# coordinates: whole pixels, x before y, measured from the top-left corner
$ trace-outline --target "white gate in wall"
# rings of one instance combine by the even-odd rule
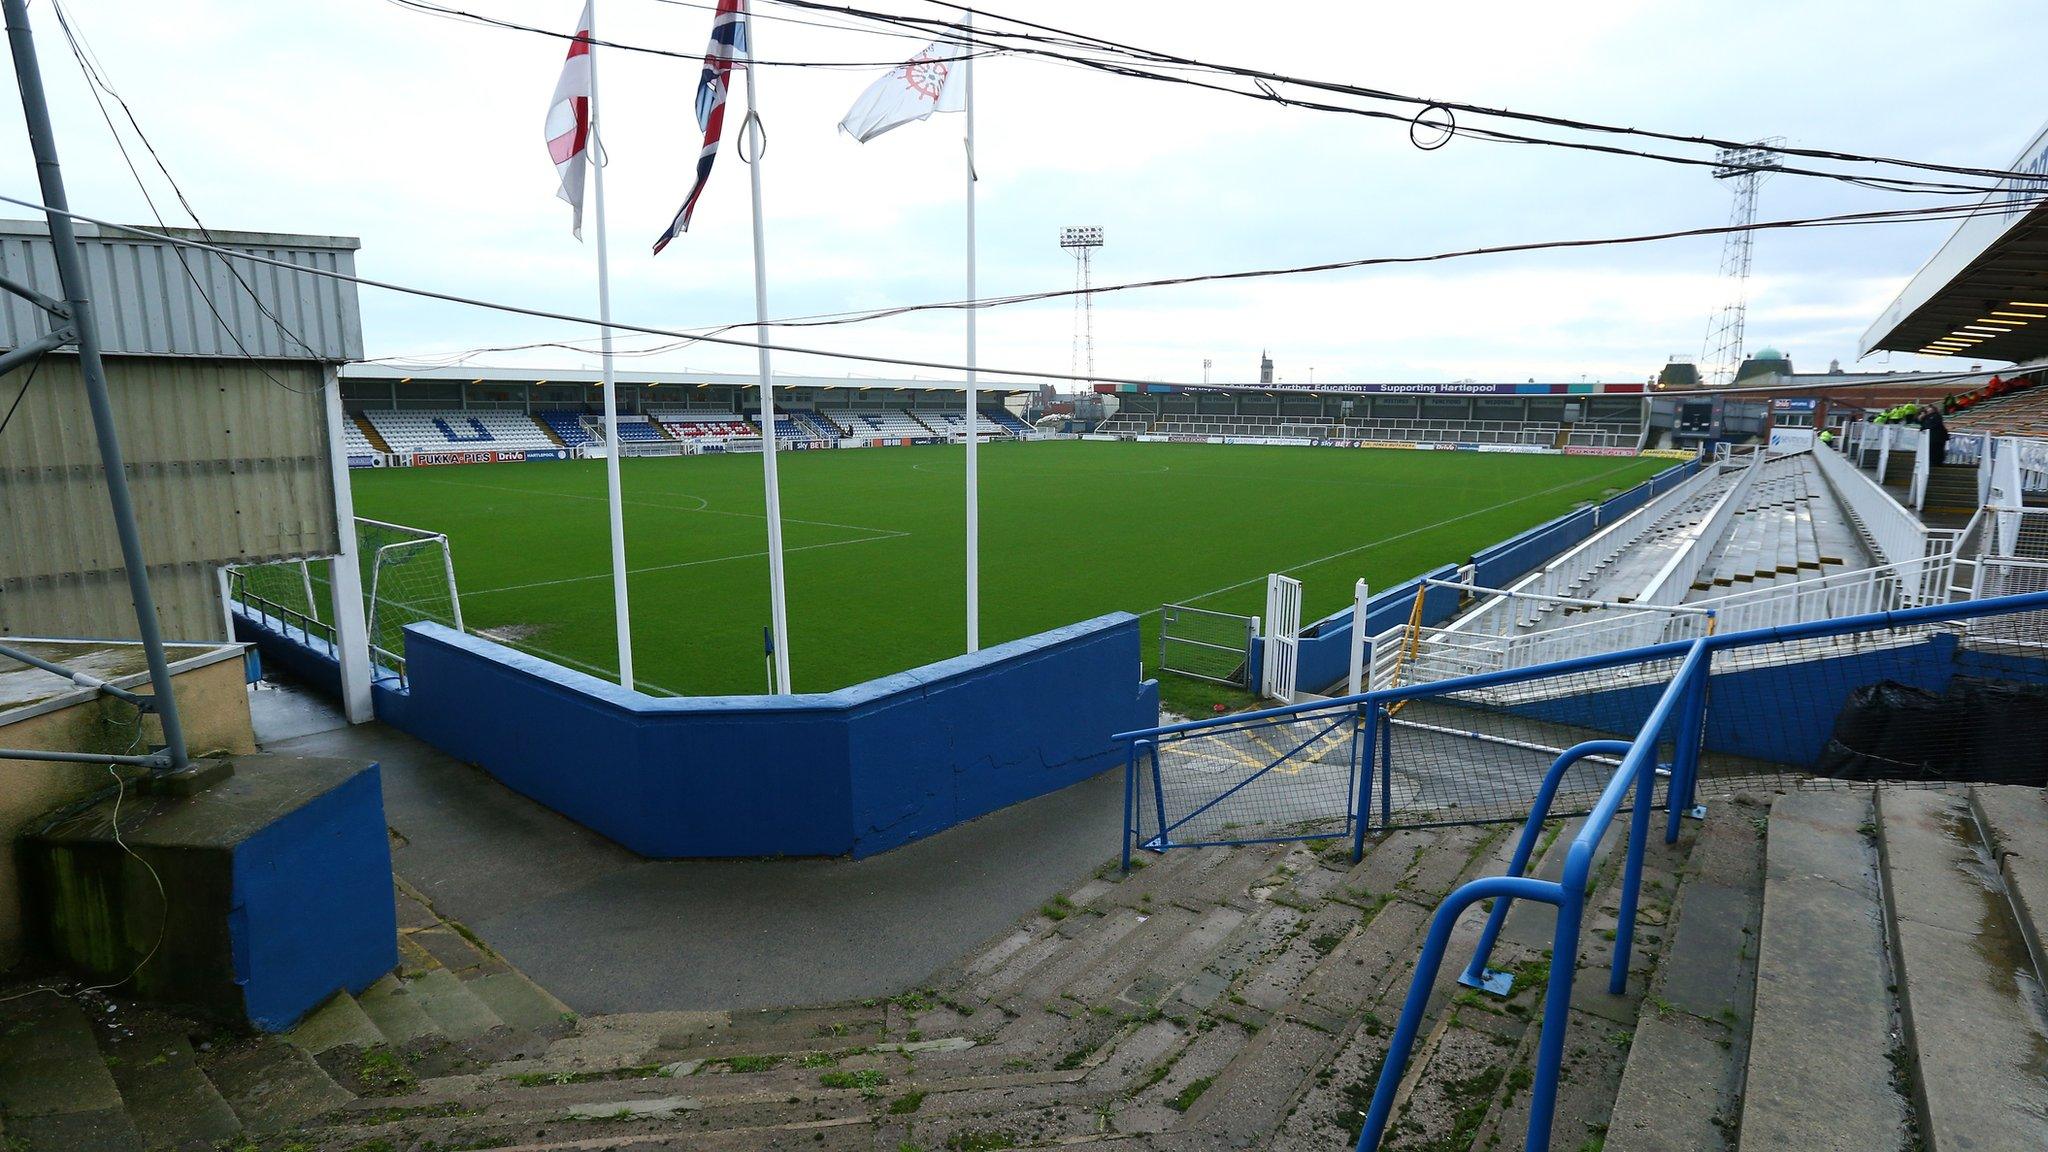
[[[1267,630],[1265,641],[1261,683],[1262,695],[1291,703],[1296,689],[1301,587],[1298,580],[1276,573],[1268,577],[1265,619]]]

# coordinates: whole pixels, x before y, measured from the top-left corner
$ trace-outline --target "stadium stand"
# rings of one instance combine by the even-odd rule
[[[1157,420],[1151,430],[1161,434],[1282,437],[1308,440],[1329,438],[1336,434],[1337,423],[1329,418],[1244,415],[1187,415],[1170,413]]]
[[[778,414],[778,435],[796,439],[836,441],[842,438],[842,434],[836,425],[808,410],[797,409]]]
[[[943,435],[964,439],[966,435],[966,418],[964,413],[950,410],[934,411],[921,410],[915,414],[921,421]],[[1000,426],[993,426],[989,423],[981,423],[977,429],[983,438],[1008,435],[1008,430]]]
[[[1029,425],[1005,408],[981,407],[978,412],[981,416],[1015,437],[1022,438],[1032,431]]]
[[[1717,595],[1714,589],[1762,587],[1778,581],[1795,581],[1854,562],[1859,568],[1871,562],[1843,510],[1837,506],[1810,452],[1765,461],[1763,471],[1721,539],[1713,547],[1692,587],[1703,595]]]
[[[619,434],[621,441],[626,443],[643,442],[664,442],[670,439],[657,425],[645,416],[620,416],[619,421]]]
[[[1640,418],[1632,421],[1602,422],[1582,422],[1568,426],[1564,446],[1593,447],[1636,447],[1642,442],[1643,426]]]
[[[451,410],[443,411],[372,411],[364,413],[394,451],[441,450],[477,447],[496,449],[552,448],[556,446],[534,419],[521,412],[478,410]]]
[[[1138,413],[1126,412],[1110,417],[1097,426],[1096,431],[1107,434],[1137,434],[1147,432],[1150,428],[1150,419],[1146,416]]]
[[[1167,435],[1250,436],[1310,441],[1334,439],[1371,440],[1410,443],[1453,443],[1542,447],[1636,448],[1642,433],[1641,421],[1564,424],[1552,421],[1472,420],[1442,420],[1423,418],[1335,418],[1310,415],[1255,415],[1166,413],[1155,420],[1142,413],[1123,412],[1103,422],[1096,431],[1112,434],[1158,433]]]
[[[536,418],[557,435],[567,447],[579,447],[596,439],[582,423],[583,413],[577,410],[563,409],[549,409],[536,413]]]
[[[1999,435],[2048,438],[2048,387],[2037,387],[2018,392],[1950,414],[1945,420],[1951,431],[1984,431]]]
[[[1343,421],[1346,436],[1356,439],[1470,443],[1498,445],[1507,444],[1552,447],[1562,426],[1551,422],[1410,420],[1350,418]]]
[[[649,409],[649,415],[663,426],[670,435],[679,440],[757,438],[759,433],[757,428],[740,415],[729,410],[694,409],[654,407]]]
[[[354,420],[350,419],[343,422],[345,454],[351,456],[376,454],[379,450],[372,444],[367,435]]]
[[[895,438],[902,437],[927,437],[933,435],[932,430],[905,411],[894,409],[850,411],[842,414],[855,437]]]

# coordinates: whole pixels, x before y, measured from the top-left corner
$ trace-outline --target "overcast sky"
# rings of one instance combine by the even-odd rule
[[[595,314],[594,245],[572,239],[541,128],[564,49],[562,41],[431,17],[378,0],[72,0],[67,9],[209,227],[360,236],[362,274],[567,312]],[[1403,126],[1102,75],[1033,58],[996,58],[977,67],[981,292],[994,295],[1070,287],[1074,263],[1055,243],[1062,225],[1102,225],[1096,283],[1529,241],[1689,228],[1725,223],[1729,190],[1698,168],[1467,139],[1418,152]],[[1180,54],[1460,101],[1675,131],[1995,167],[2011,162],[2045,119],[2034,72],[2005,48],[2048,35],[2048,6],[2027,3],[1739,2],[1430,5],[1300,1],[1277,8],[1200,2],[1015,1],[1005,12]],[[1176,380],[1253,378],[1263,348],[1284,380],[1645,379],[1672,353],[1695,356],[1730,286],[1718,280],[1719,238],[1106,295],[1094,310],[1099,374]],[[771,313],[794,315],[955,298],[963,293],[962,118],[944,115],[858,145],[834,126],[880,67],[761,69]],[[752,319],[747,170],[728,143],[690,232],[655,258],[649,248],[685,193],[698,148],[692,62],[612,51],[600,53],[616,318],[688,328]],[[1918,223],[1759,236],[1750,290],[1749,347],[1780,346],[1805,370],[1852,364],[1859,335],[1954,226]],[[43,0],[32,9],[75,209],[145,224],[149,216]],[[591,331],[363,290],[368,355],[405,356],[590,336]],[[790,23],[819,18],[761,2],[754,36],[764,61],[893,61],[916,51],[912,40]],[[1065,371],[1071,362],[1072,305],[1058,300],[983,313],[983,364]],[[962,357],[961,319],[948,313],[788,334],[790,343],[947,362]],[[710,12],[655,0],[598,0],[601,37],[701,54]],[[1779,175],[1762,193],[1764,218],[1925,205],[1933,200]],[[0,191],[32,199],[35,185],[12,85],[0,121]],[[569,31],[581,0],[467,0],[478,11]],[[751,371],[751,352],[697,344],[629,367]],[[549,349],[481,354],[472,363],[590,367],[595,357]],[[778,371],[894,375],[872,365],[787,354]],[[937,12],[921,0],[871,0],[886,11]],[[1879,354],[1868,367],[1953,363]]]

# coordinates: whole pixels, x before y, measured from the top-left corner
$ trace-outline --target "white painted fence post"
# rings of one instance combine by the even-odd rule
[[[1359,695],[1363,690],[1369,589],[1366,581],[1360,578],[1355,585],[1355,599],[1350,641],[1348,695]]]

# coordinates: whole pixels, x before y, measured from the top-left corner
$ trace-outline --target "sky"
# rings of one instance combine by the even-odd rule
[[[427,15],[382,0],[70,0],[65,9],[209,228],[359,236],[362,275],[586,317],[597,311],[594,229],[576,242],[542,138],[564,42]],[[1412,146],[1406,125],[1285,106],[1011,56],[977,64],[978,273],[982,296],[1072,288],[1075,263],[1056,243],[1062,225],[1101,225],[1095,283],[1722,225],[1730,191],[1700,168],[1463,138],[1430,152]],[[1991,167],[2009,164],[2045,119],[2035,79],[2001,47],[2048,35],[2048,6],[2011,2],[1717,2],[1421,5],[1296,0],[1275,10],[1186,0],[1016,0],[994,10],[1192,57],[1436,98],[1669,131]],[[1645,380],[1672,354],[1695,357],[1733,286],[1718,276],[1721,239],[1712,238],[1102,294],[1094,303],[1096,373],[1180,382],[1253,380],[1263,351],[1284,381]],[[783,317],[954,299],[965,294],[963,117],[944,114],[859,145],[835,126],[865,86],[922,43],[757,0],[755,47],[761,60],[850,64],[758,69],[769,312]],[[738,112],[692,230],[656,257],[650,247],[686,193],[699,145],[693,60],[599,50],[614,318],[691,330],[754,318],[748,170],[733,149]],[[1749,287],[1748,347],[1780,347],[1802,371],[1854,365],[1860,334],[1955,226],[1932,222],[1759,235]],[[74,210],[139,225],[152,222],[46,1],[31,10]],[[592,327],[511,316],[363,289],[366,355],[405,360],[550,340],[592,344]],[[980,364],[1066,373],[1074,366],[1074,305],[1060,299],[983,311]],[[963,318],[941,313],[781,333],[790,345],[952,363],[964,358]],[[597,0],[600,38],[700,55],[712,16],[697,2]],[[1762,188],[1763,219],[1927,205],[1938,200],[1780,174]],[[34,199],[35,181],[13,86],[0,100],[0,193]],[[752,350],[699,344],[621,362],[636,370],[752,371]],[[578,0],[450,0],[509,20],[570,31]],[[778,373],[947,376],[817,355],[777,353]],[[593,352],[544,348],[476,353],[463,362],[496,366],[595,367]],[[1863,368],[1957,367],[1961,362],[1878,353]],[[947,14],[929,0],[868,0],[885,12]],[[177,202],[138,153],[152,195],[174,225]],[[625,336],[622,349],[667,342]]]

